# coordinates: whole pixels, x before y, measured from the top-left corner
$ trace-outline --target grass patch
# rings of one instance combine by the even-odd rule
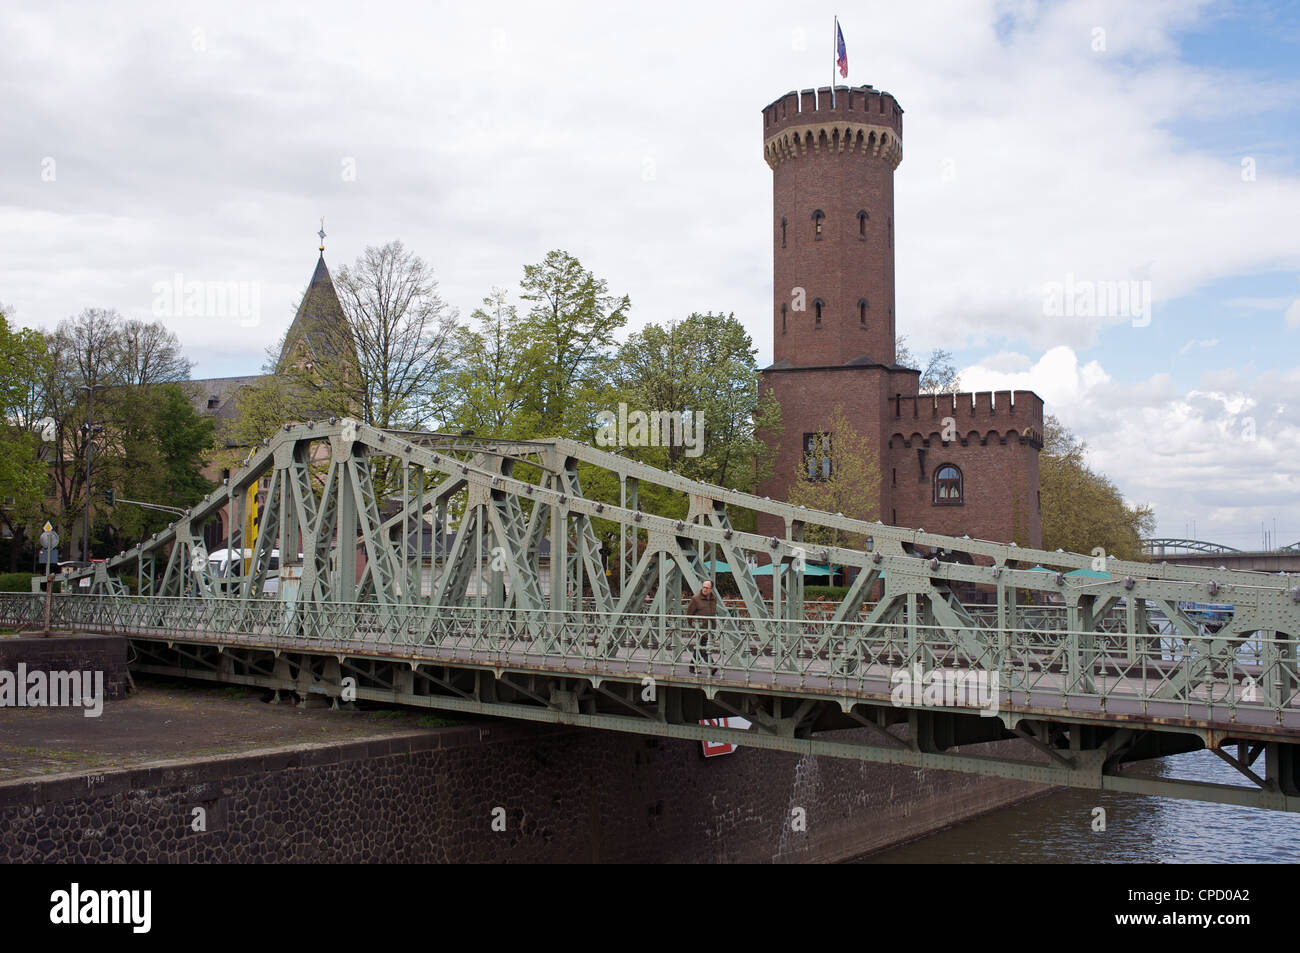
[[[456,726],[464,723],[463,722],[431,715],[422,715],[417,720],[418,726],[424,728],[432,728]]]

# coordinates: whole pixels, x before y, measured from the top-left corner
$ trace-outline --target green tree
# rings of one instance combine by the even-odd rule
[[[1144,560],[1140,540],[1152,533],[1155,523],[1154,511],[1147,505],[1131,506],[1125,503],[1118,489],[1107,477],[1092,470],[1085,461],[1087,446],[1051,414],[1044,419],[1044,445],[1039,455],[1043,548],[1090,555],[1098,548],[1121,559]]]
[[[87,454],[92,454],[94,496],[90,501],[93,528],[105,532],[111,525],[104,512],[103,490],[112,486],[153,502],[183,505],[198,497],[182,493],[173,471],[170,478],[155,477],[155,470],[169,472],[174,467],[189,468],[192,480],[198,480],[202,461],[191,455],[176,463],[158,448],[170,438],[156,422],[159,415],[175,408],[176,397],[158,389],[187,379],[192,364],[184,358],[175,335],[158,323],[126,322],[113,310],[88,309],[45,336],[46,357],[39,395],[44,414],[53,419],[55,433],[49,468],[54,485],[54,509],[66,552],[74,551],[73,540],[81,537],[82,516],[88,503],[85,470]],[[178,386],[174,393],[185,399]]]
[[[814,435],[813,446],[802,455],[788,493],[789,503],[861,520],[878,520],[881,475],[877,450],[869,439],[854,428],[842,405],[837,405],[831,415],[827,431]],[[866,544],[862,534],[851,534],[825,527],[809,527],[804,538],[813,544],[860,547]]]
[[[733,314],[694,313],[682,321],[648,325],[632,335],[618,351],[614,362],[613,381],[602,411],[616,418],[623,403],[628,413],[658,413],[682,424],[682,440],[674,440],[671,422],[666,446],[662,427],[656,429],[659,446],[629,446],[624,452],[629,456],[697,480],[751,493],[771,472],[772,452],[755,431],[779,426],[780,407],[770,393],[760,390],[760,375],[751,338]]]
[[[47,463],[42,457],[45,447],[41,438],[40,404],[41,382],[47,372],[47,357],[44,338],[36,331],[13,328],[0,310],[0,522],[6,527],[11,538],[9,549],[9,572],[17,571],[26,542],[35,536],[43,522],[41,507],[48,482]]]
[[[476,435],[513,439],[523,439],[538,436],[537,402],[530,400],[529,386],[539,378],[541,371],[529,363],[540,354],[529,348],[525,329],[514,305],[510,304],[505,289],[494,288],[470,317],[479,327],[461,327],[458,332],[459,364],[450,377],[450,393],[455,395],[443,416],[450,430],[473,430]]]
[[[340,413],[331,413],[330,408],[308,403],[300,388],[294,387],[291,379],[275,373],[280,348],[277,344],[271,351],[264,376],[240,388],[235,396],[236,412],[229,422],[217,429],[216,438],[218,449],[214,459],[223,467],[234,469],[247,453],[247,448],[259,446],[286,423],[331,416],[347,415],[345,406]]]
[[[528,397],[523,412],[536,418],[541,436],[572,435],[588,432],[600,396],[609,381],[614,333],[626,323],[631,300],[609,294],[607,283],[582,267],[578,259],[561,250],[553,250],[540,264],[525,266],[521,298],[533,305],[519,327],[527,349],[527,366],[532,373],[526,383]]]
[[[87,505],[85,474],[87,454],[92,452],[101,435],[88,428],[93,408],[96,424],[101,424],[104,395],[118,380],[121,316],[111,309],[90,308],[58,325],[54,331],[45,335],[48,359],[45,379],[41,384],[42,400],[46,414],[55,421],[55,437],[51,453],[50,472],[54,485],[54,522],[62,538],[64,555],[82,552],[82,516]]]
[[[115,488],[119,496],[182,508],[195,504],[215,485],[202,476],[203,459],[213,442],[214,422],[198,415],[181,385],[172,382],[144,387],[125,385],[112,392],[104,420],[108,434],[97,457],[95,483],[97,497],[108,487]],[[120,547],[129,546],[175,519],[170,515],[123,503],[100,514],[96,535],[117,543]]]

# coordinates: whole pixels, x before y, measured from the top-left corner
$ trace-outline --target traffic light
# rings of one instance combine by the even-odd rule
[[[106,489],[105,494],[106,502],[108,506],[115,506],[115,491],[112,489]]]

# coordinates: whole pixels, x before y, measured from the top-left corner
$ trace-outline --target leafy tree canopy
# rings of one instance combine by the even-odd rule
[[[1046,415],[1044,422],[1044,445],[1039,457],[1043,548],[1092,555],[1098,548],[1121,559],[1142,560],[1141,538],[1150,536],[1155,526],[1155,512],[1147,505],[1128,506],[1116,486],[1106,477],[1092,470],[1085,462],[1086,445],[1054,416]]]

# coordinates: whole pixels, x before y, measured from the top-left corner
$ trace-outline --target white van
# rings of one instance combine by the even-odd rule
[[[231,549],[219,549],[209,554],[208,567],[219,591],[227,592],[236,589],[242,578],[244,562],[253,558],[253,552],[250,548],[242,550],[242,559],[239,551]],[[278,574],[280,550],[272,549],[268,568],[268,574],[263,590],[266,595],[277,594],[279,590],[279,578]]]

